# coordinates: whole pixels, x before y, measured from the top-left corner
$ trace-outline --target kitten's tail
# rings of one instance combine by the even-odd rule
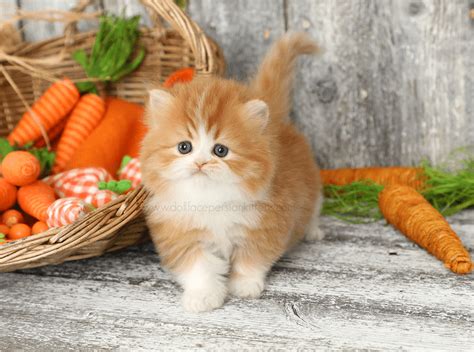
[[[251,88],[268,104],[273,121],[287,121],[291,105],[291,97],[293,85],[295,64],[298,56],[304,54],[312,54],[318,52],[318,47],[308,34],[300,32],[286,34],[274,44],[265,57],[254,80],[251,83]]]

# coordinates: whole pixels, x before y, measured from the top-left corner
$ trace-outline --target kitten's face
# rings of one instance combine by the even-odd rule
[[[191,181],[197,184],[218,185],[234,185],[252,193],[262,190],[272,177],[273,162],[271,147],[271,139],[266,130],[266,126],[269,118],[267,106],[262,101],[249,99],[241,87],[231,82],[214,79],[207,79],[179,85],[170,92],[159,90],[151,91],[148,115],[150,130],[144,141],[142,152],[142,165],[145,184],[152,189],[179,182]]]

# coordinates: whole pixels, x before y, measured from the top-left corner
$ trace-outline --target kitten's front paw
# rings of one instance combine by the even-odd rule
[[[222,306],[224,302],[226,296],[226,292],[225,288],[215,288],[211,289],[203,289],[185,290],[183,294],[182,301],[183,308],[187,311],[196,313],[199,312],[211,311],[212,310]]]
[[[305,236],[305,240],[309,242],[318,241],[322,240],[323,239],[325,234],[324,233],[319,227],[320,226],[316,226],[309,229],[308,230]]]
[[[232,295],[242,298],[259,298],[264,288],[264,279],[240,276],[230,279],[229,284],[229,290]]]

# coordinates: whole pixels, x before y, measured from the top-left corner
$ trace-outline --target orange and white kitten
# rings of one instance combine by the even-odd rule
[[[264,289],[266,275],[274,263],[293,245],[305,237],[310,240],[323,238],[319,225],[319,214],[322,197],[319,171],[306,140],[291,124],[288,118],[294,67],[297,55],[316,52],[317,47],[304,33],[286,34],[276,42],[264,60],[254,80],[248,85],[215,77],[198,77],[188,84],[178,84],[170,90],[159,89],[151,90],[147,113],[149,131],[143,142],[141,158],[144,185],[151,193],[146,208],[148,226],[163,266],[173,273],[184,289],[182,302],[185,309],[192,312],[206,311],[222,306],[228,293],[239,297],[258,298]]]

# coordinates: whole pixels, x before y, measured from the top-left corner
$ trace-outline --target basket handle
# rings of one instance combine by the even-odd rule
[[[143,5],[153,12],[167,21],[183,38],[189,45],[195,57],[195,67],[197,75],[207,75],[216,73],[218,68],[214,59],[214,57],[211,45],[207,37],[194,21],[193,21],[171,0],[140,0]]]

